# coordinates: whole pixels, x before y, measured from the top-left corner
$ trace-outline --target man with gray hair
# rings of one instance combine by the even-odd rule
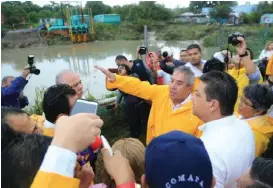
[[[60,72],[59,72],[56,77],[56,85],[62,84],[66,84],[73,88],[75,90],[78,97],[79,98],[84,98],[83,93],[83,85],[79,74],[76,73],[71,70],[64,70]]]
[[[109,89],[116,88],[126,93],[148,100],[152,100],[152,105],[148,122],[147,129],[147,138],[146,143],[148,144],[154,138],[158,136],[174,130],[179,130],[187,133],[192,135],[196,135],[198,126],[202,124],[202,121],[192,114],[192,100],[191,100],[193,88],[194,88],[195,78],[194,74],[189,67],[182,66],[175,68],[172,77],[172,82],[168,85],[151,85],[146,81],[141,81],[138,79],[132,77],[116,75],[105,69],[101,67],[96,66],[102,73],[106,75],[107,79],[106,87]]]

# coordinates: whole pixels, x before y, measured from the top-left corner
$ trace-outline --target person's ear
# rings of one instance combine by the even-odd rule
[[[144,173],[141,177],[141,188],[149,188],[147,183],[146,182],[146,177]]]
[[[216,180],[214,176],[213,177],[211,187],[212,188],[214,188],[216,184]]]
[[[210,105],[210,111],[213,111],[211,112],[218,110],[216,109],[220,108],[220,106],[219,101],[215,100],[211,100],[210,103],[209,107]]]

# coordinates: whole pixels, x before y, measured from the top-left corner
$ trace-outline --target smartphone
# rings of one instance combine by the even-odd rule
[[[111,156],[113,156],[113,152],[111,147],[109,143],[103,135],[101,135],[101,139],[102,141],[103,147],[109,150]]]
[[[81,99],[77,99],[76,103],[75,103],[73,108],[72,109],[70,113],[70,115],[73,115],[79,113],[91,113],[95,114],[97,113],[98,103],[85,100]]]

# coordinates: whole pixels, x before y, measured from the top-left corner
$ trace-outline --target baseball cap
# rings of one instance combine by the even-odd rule
[[[161,49],[161,54],[164,58],[164,54],[167,53],[167,56],[165,57],[169,57],[173,55],[173,53],[171,49],[172,48],[170,48],[166,46]]]
[[[146,181],[149,187],[152,188],[168,187],[177,188],[185,187],[190,188],[198,188],[202,187],[206,188],[210,188],[212,184],[213,175],[211,162],[207,152],[203,143],[201,140],[191,135],[178,131],[174,131],[167,133],[153,139],[150,143],[146,149],[145,156],[145,169]]]
[[[218,52],[214,53],[213,57],[224,63],[225,61],[224,62],[225,55],[221,52]]]

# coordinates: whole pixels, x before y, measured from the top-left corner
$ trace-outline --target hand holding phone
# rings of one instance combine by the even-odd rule
[[[106,139],[103,135],[101,135],[102,143],[103,143],[103,147],[109,150],[111,156],[113,156],[113,152],[111,147],[107,140]]]

